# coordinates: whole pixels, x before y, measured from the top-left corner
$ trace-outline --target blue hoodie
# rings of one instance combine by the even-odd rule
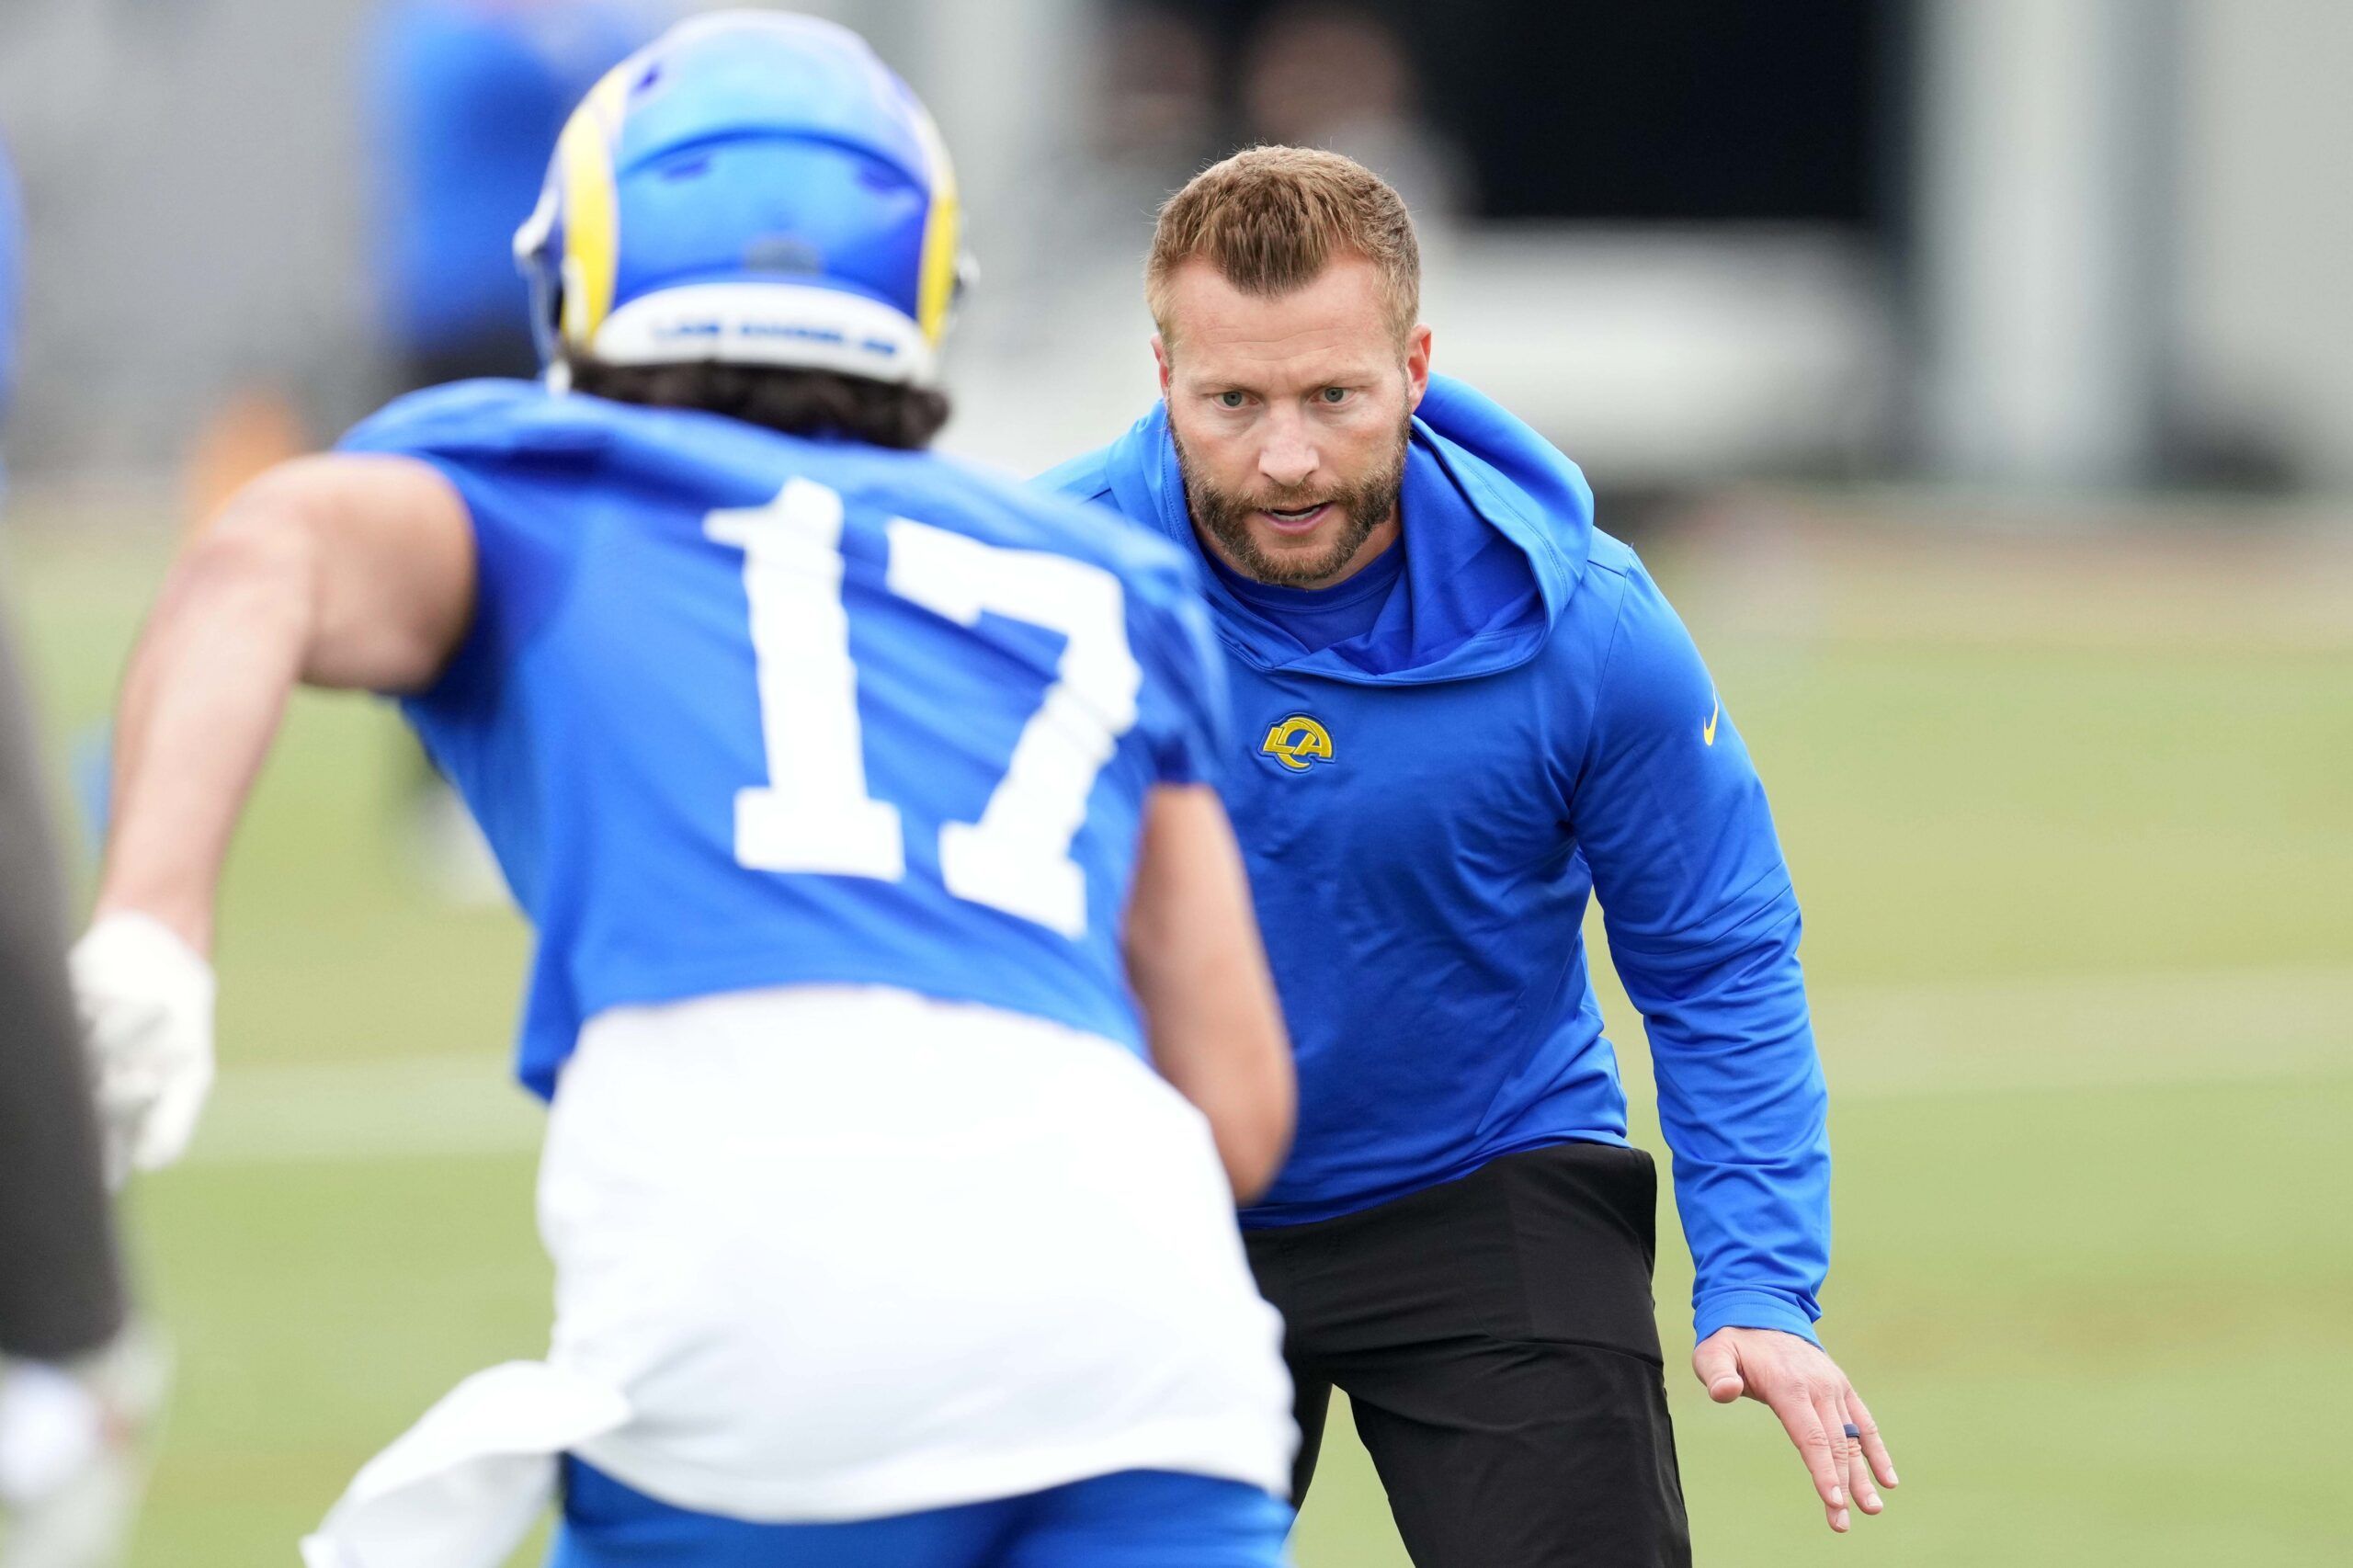
[[[1239,754],[1223,779],[1298,1057],[1302,1115],[1289,1163],[1245,1225],[1282,1225],[1335,1217],[1460,1177],[1497,1156],[1570,1141],[1626,1142],[1626,1101],[1589,979],[1580,927],[1589,894],[1599,896],[1615,967],[1648,1027],[1679,1206],[1697,1267],[1693,1308],[1700,1337],[1729,1324],[1812,1335],[1829,1239],[1826,1101],[1798,964],[1799,911],[1756,770],[1688,635],[1631,550],[1593,527],[1590,494],[1578,469],[1522,423],[1461,382],[1435,376],[1412,426],[1402,502],[1404,571],[1369,630],[1314,652],[1205,572],[1206,590],[1229,661]],[[1054,471],[1039,483],[1107,505],[1198,551],[1164,408],[1157,405],[1116,443]]]

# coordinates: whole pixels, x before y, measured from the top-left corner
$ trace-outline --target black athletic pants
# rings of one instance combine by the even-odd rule
[[[1463,1178],[1338,1219],[1245,1233],[1260,1290],[1282,1313],[1303,1444],[1294,1476],[1294,1502],[1303,1498],[1313,1471],[1333,1386],[1348,1393],[1358,1435],[1376,1464],[1404,1541],[1417,1568],[1684,1568],[1691,1559],[1650,1292],[1657,1180],[1650,1156],[1636,1149],[1572,1142],[1502,1157]]]

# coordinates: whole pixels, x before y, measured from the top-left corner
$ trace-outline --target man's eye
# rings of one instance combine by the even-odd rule
[[[1237,409],[1243,407],[1245,401],[1245,395],[1239,392],[1229,390],[1216,395],[1220,406],[1230,409]]]
[[[1341,387],[1332,386],[1322,389],[1318,395],[1321,401],[1327,404],[1335,404],[1344,402],[1347,395],[1347,389]]]

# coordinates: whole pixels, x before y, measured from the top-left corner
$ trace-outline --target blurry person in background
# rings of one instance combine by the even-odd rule
[[[531,209],[563,123],[603,73],[655,34],[675,6],[661,0],[381,0],[365,43],[370,256],[378,263],[372,287],[385,350],[388,394],[473,378],[536,376],[540,364],[512,249],[516,214]],[[489,855],[462,806],[420,752],[408,755],[404,828],[423,871],[441,894],[465,903],[494,903],[503,893]],[[207,517],[243,482],[298,448],[264,452],[266,462],[241,464],[201,497]]]
[[[118,1560],[129,1528],[139,1478],[136,1437],[160,1394],[158,1361],[131,1327],[101,1166],[98,1128],[68,982],[63,887],[51,841],[33,723],[6,624],[0,624],[0,1568],[100,1568]],[[0,145],[0,428],[13,381],[21,217],[6,147]]]
[[[553,1349],[465,1382],[358,1478],[304,1551],[312,1568],[493,1568],[562,1482],[561,1568],[788,1562],[826,1568],[1277,1568],[1293,1435],[1277,1319],[1253,1288],[1232,1212],[1270,1176],[1290,1132],[1290,1060],[1211,761],[1222,749],[1219,662],[1188,560],[1116,517],[924,451],[949,415],[936,362],[962,274],[959,187],[930,116],[854,32],[808,18],[738,11],[684,24],[599,81],[564,129],[539,205],[519,236],[547,376],[439,387],[395,402],[327,455],[273,470],[230,504],[176,563],[126,676],[107,863],[77,980],[119,1026],[93,1032],[103,1100],[135,1131],[204,1080],[210,1010],[172,987],[209,950],[225,846],[297,684],[391,692],[479,819],[537,936],[517,1071],[551,1106],[539,1209],[557,1281]]]
[[[536,366],[509,245],[515,210],[528,210],[564,117],[599,74],[659,30],[672,7],[663,0],[381,0],[360,45],[369,256],[379,267],[370,280],[389,394],[473,376],[529,376]],[[189,442],[181,482],[188,523],[201,521],[257,472],[304,449],[316,437],[285,386],[253,382],[218,400]],[[481,884],[478,850],[442,843],[451,829],[445,794],[425,794],[419,808],[436,855],[449,857],[454,884]]]
[[[1097,16],[1098,47],[1086,51],[1084,78],[1074,85],[1075,133],[1047,165],[1004,187],[999,233],[1017,250],[1012,265],[993,267],[986,284],[995,309],[974,326],[999,334],[973,357],[1018,363],[1031,356],[1052,356],[1057,342],[1074,335],[1091,342],[1098,334],[1073,334],[1073,322],[1124,315],[1132,309],[1131,258],[1165,196],[1213,155],[1222,143],[1216,51],[1205,24],[1197,17],[1154,5],[1103,7]],[[1024,427],[1028,420],[1000,417],[1008,427]],[[972,410],[985,420],[995,411]]]
[[[1678,1568],[1691,1558],[1651,1292],[1656,1191],[1651,1156],[1628,1142],[1628,1104],[1588,977],[1581,926],[1597,895],[1617,970],[1646,1022],[1682,1219],[1696,1263],[1694,1369],[1713,1399],[1768,1403],[1798,1449],[1834,1530],[1895,1478],[1867,1410],[1813,1330],[1830,1250],[1828,1108],[1798,960],[1799,910],[1756,771],[1691,639],[1632,551],[1594,527],[1590,494],[1576,466],[1505,409],[1431,369],[1415,230],[1394,189],[1334,153],[1261,146],[1205,169],[1163,208],[1145,272],[1163,399],[1120,440],[1040,482],[1111,506],[1198,554],[1223,644],[1243,741],[1222,778],[1298,1056],[1300,1131],[1283,1174],[1242,1219],[1262,1291],[1284,1314],[1302,1441],[1293,1499],[1308,1487],[1332,1389],[1343,1389],[1420,1568],[1547,1568],[1567,1562]]]
[[[1468,160],[1423,112],[1417,68],[1393,30],[1378,17],[1335,5],[1309,3],[1279,6],[1253,32],[1242,62],[1241,99],[1247,141],[1337,151],[1373,170],[1399,192],[1427,241],[1432,228],[1469,210],[1476,196]]]
[[[1217,74],[1213,44],[1198,18],[1156,6],[1117,10],[1105,18],[1107,32],[1088,117],[1088,140],[1093,159],[1111,176],[1157,192],[1153,204],[1190,174],[1215,144],[1217,131]]]
[[[535,376],[538,359],[511,249],[517,212],[530,210],[563,122],[592,85],[617,62],[659,31],[672,7],[654,0],[381,0],[366,43],[368,162],[371,212],[369,254],[380,265],[373,283],[395,393],[462,379]]]
[[[1033,210],[1061,243],[1039,246],[1048,266],[1073,250],[1084,263],[1145,228],[1161,200],[1216,152],[1221,141],[1218,70],[1215,46],[1200,18],[1157,6],[1110,8],[1100,17],[1103,33],[1083,101],[1085,112],[1078,153],[1051,195],[1041,191]]]

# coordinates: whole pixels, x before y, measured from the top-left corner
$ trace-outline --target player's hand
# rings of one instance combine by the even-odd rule
[[[1726,1404],[1745,1394],[1768,1405],[1779,1418],[1806,1464],[1833,1529],[1844,1533],[1850,1526],[1849,1501],[1867,1514],[1879,1514],[1885,1506],[1873,1483],[1893,1488],[1898,1480],[1892,1460],[1869,1411],[1843,1372],[1824,1350],[1800,1336],[1781,1331],[1728,1327],[1711,1335],[1695,1348],[1692,1367],[1712,1400]]]
[[[6,1515],[6,1545],[0,1547],[0,1568],[108,1568],[119,1561],[131,1527],[144,1467],[141,1440],[160,1406],[167,1380],[167,1360],[155,1342],[134,1324],[105,1348],[70,1363],[13,1362],[0,1368],[0,1515]]]
[[[109,1181],[119,1185],[131,1169],[155,1170],[175,1162],[187,1149],[213,1077],[214,973],[206,960],[166,925],[144,914],[124,911],[101,915],[71,951],[72,978],[93,1072]]]

